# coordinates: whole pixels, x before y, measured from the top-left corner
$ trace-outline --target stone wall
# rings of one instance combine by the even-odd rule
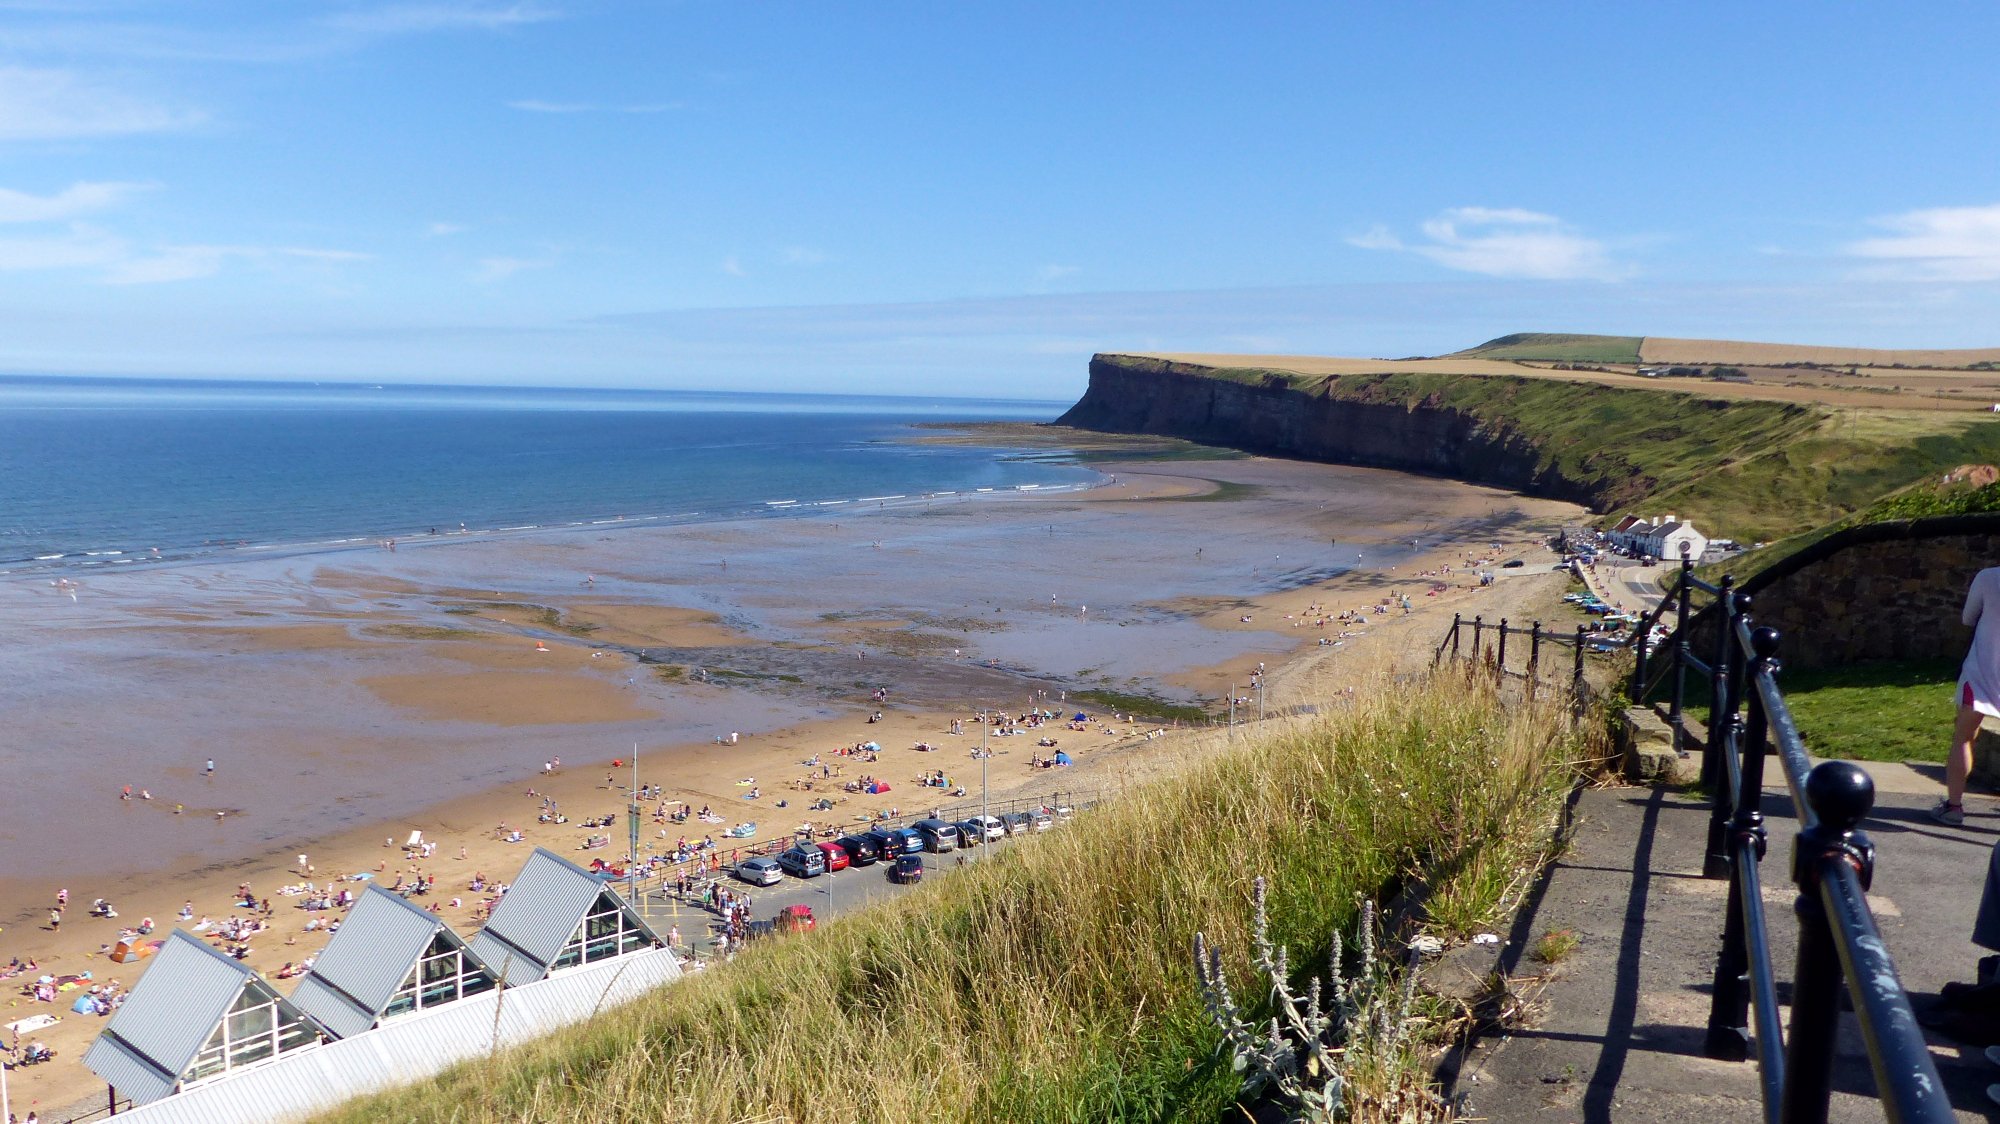
[[[1968,585],[1979,569],[2000,565],[2000,515],[1975,515],[1875,524],[1849,529],[1819,542],[1746,582],[1742,588],[1753,596],[1752,613],[1758,623],[1779,629],[1783,637],[1780,655],[1789,667],[1827,667],[1867,661],[1962,657],[1971,634],[1959,621]]]

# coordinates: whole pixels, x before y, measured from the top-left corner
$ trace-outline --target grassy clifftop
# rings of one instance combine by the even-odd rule
[[[1414,877],[1430,881],[1433,925],[1457,933],[1491,922],[1545,856],[1572,768],[1596,752],[1558,704],[1505,708],[1489,688],[1455,677],[1448,685],[1402,684],[1316,722],[1192,748],[1177,774],[1119,797],[1047,836],[1021,840],[910,895],[796,937],[756,944],[735,960],[535,1044],[396,1093],[357,1101],[331,1119],[460,1121],[935,1120],[1067,1121],[1217,1119],[1232,1115],[1240,1083],[1198,998],[1189,948],[1198,929],[1225,950],[1237,993],[1258,1007],[1245,958],[1251,880],[1269,875],[1271,932],[1299,966],[1323,970],[1333,929],[1353,925],[1358,896],[1380,899]],[[1358,1076],[1349,1097],[1367,1119],[1367,1097],[1422,1082],[1422,1066],[1415,1058]]]
[[[1429,472],[1581,500],[1600,512],[1675,512],[1713,532],[1749,541],[1781,538],[1849,516],[1899,488],[1963,464],[2000,462],[2000,423],[1989,414],[1828,406],[1720,395],[1697,383],[1614,385],[1588,380],[1423,369],[1421,362],[1402,363],[1394,373],[1303,373],[1275,367],[1214,366],[1142,356],[1108,355],[1093,360],[1091,390],[1063,421],[1083,427],[1169,434],[1270,453]]]

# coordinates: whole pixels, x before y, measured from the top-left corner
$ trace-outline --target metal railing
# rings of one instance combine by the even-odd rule
[[[1579,697],[1585,694],[1586,653],[1593,649],[1592,634],[1586,626],[1578,624],[1572,636],[1546,629],[1536,620],[1527,629],[1511,625],[1505,617],[1493,624],[1486,623],[1480,615],[1467,620],[1455,613],[1451,627],[1434,651],[1433,665],[1449,660],[1468,660],[1486,665],[1503,678],[1510,676],[1524,681],[1531,697],[1543,683],[1565,683]],[[1519,667],[1509,667],[1510,637],[1516,638],[1511,647],[1517,658],[1526,656]]]
[[[1635,635],[1631,699],[1638,705],[1664,689],[1677,747],[1688,745],[1685,716],[1690,670],[1706,678],[1709,708],[1702,777],[1713,801],[1703,875],[1731,882],[1722,946],[1717,959],[1704,1051],[1711,1057],[1741,1061],[1754,1057],[1759,1067],[1765,1120],[1778,1124],[1826,1121],[1829,1108],[1842,985],[1847,990],[1887,1119],[1899,1122],[1951,1122],[1953,1112],[1896,970],[1865,901],[1874,868],[1874,846],[1858,828],[1872,809],[1875,786],[1866,772],[1848,761],[1826,761],[1813,766],[1779,685],[1778,632],[1754,625],[1749,596],[1735,593],[1729,577],[1714,585],[1693,577],[1691,562],[1683,558],[1678,578]],[[1798,817],[1791,870],[1799,928],[1789,1028],[1780,1032],[1777,987],[1759,875],[1768,840],[1762,808],[1766,760],[1775,754]],[[1671,610],[1676,628],[1654,652],[1648,652],[1647,633]],[[1695,656],[1697,645],[1715,653],[1710,661]]]

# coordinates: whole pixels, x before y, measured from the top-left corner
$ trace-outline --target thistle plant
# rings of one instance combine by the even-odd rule
[[[1201,996],[1214,1023],[1222,1030],[1234,1071],[1243,1075],[1245,1096],[1271,1093],[1286,1107],[1294,1124],[1316,1124],[1353,1119],[1357,1105],[1368,1104],[1370,1118],[1419,1120],[1440,1118],[1442,1107],[1421,1082],[1409,1080],[1408,1051],[1416,972],[1404,971],[1401,984],[1378,953],[1375,936],[1376,912],[1372,902],[1361,901],[1355,972],[1350,976],[1344,968],[1344,943],[1338,929],[1332,935],[1327,978],[1311,977],[1303,994],[1292,986],[1288,950],[1274,945],[1269,936],[1266,880],[1260,876],[1254,883],[1251,964],[1268,980],[1272,1013],[1266,1020],[1253,1024],[1231,993],[1220,951],[1196,933],[1194,955]]]

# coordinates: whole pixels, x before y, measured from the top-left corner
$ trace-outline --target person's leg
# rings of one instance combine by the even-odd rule
[[[1959,708],[1953,731],[1953,740],[1947,762],[1947,803],[1956,809],[1961,807],[1973,759],[1973,743],[1980,728],[1981,716],[1970,704],[1962,704]]]

